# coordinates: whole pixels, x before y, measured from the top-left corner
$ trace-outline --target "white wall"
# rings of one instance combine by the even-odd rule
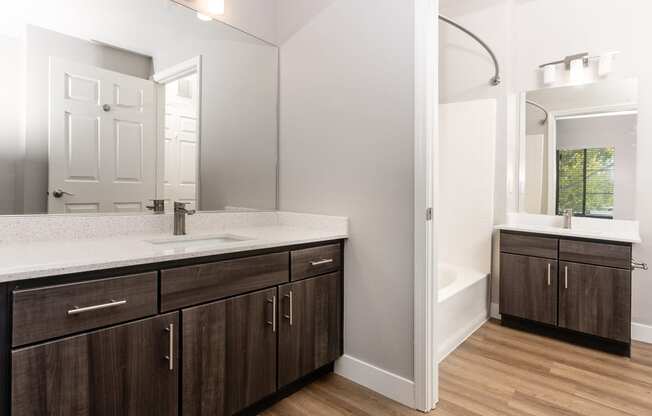
[[[439,211],[438,244],[439,250],[438,261],[468,268],[489,274],[491,266],[491,238],[493,227],[494,205],[494,161],[496,126],[496,102],[494,98],[440,105],[439,154]]]
[[[394,0],[336,0],[317,14],[281,46],[281,86],[280,208],[284,210],[341,215],[350,217],[350,237],[345,250],[345,353],[358,359],[409,380],[413,378],[413,276],[414,241],[413,237],[414,161],[414,7],[399,7]]]
[[[622,115],[620,116],[596,117],[560,120],[557,123],[557,149],[573,149],[615,147],[614,186],[614,204],[613,215],[614,219],[636,220],[635,208],[636,176],[636,169],[637,115]]]

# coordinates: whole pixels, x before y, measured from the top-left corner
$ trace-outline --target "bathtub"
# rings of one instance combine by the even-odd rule
[[[437,334],[438,356],[440,362],[453,351],[484,323],[489,317],[489,304],[490,286],[489,275],[483,272],[459,266],[447,264],[438,264],[438,289]]]

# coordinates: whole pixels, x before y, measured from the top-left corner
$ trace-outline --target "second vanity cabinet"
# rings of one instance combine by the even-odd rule
[[[189,264],[153,265],[157,270],[110,276],[106,270],[98,279],[76,276],[62,284],[52,277],[43,286],[33,282],[27,287],[20,282],[10,289],[9,315],[11,320],[9,340],[11,368],[8,374],[10,416],[68,415],[183,416],[233,415],[266,401],[319,370],[327,369],[342,353],[342,241],[247,253],[241,257],[231,254],[225,258],[195,259]]]
[[[585,344],[608,349],[628,355],[631,341],[631,244],[577,239],[502,231],[500,247],[500,311],[504,322],[521,324],[531,322],[568,331],[562,335],[576,334],[596,337],[583,340]]]

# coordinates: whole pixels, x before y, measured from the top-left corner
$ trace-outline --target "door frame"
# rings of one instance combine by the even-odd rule
[[[414,408],[424,412],[432,410],[438,402],[438,366],[436,329],[437,317],[437,245],[435,240],[438,212],[436,204],[438,193],[438,139],[438,20],[439,0],[415,0],[415,92],[414,183],[415,187],[414,202],[414,378]]]
[[[196,166],[196,184],[195,191],[196,209],[200,210],[201,166],[202,120],[202,94],[203,90],[202,83],[203,79],[202,66],[202,55],[199,55],[168,68],[162,70],[154,74],[152,78],[156,84],[157,106],[157,126],[156,131],[157,139],[156,182],[156,194],[158,199],[164,199],[164,187],[163,182],[165,171],[165,84],[196,73],[197,75],[197,94],[192,98],[197,112],[197,128],[196,139],[197,143]]]

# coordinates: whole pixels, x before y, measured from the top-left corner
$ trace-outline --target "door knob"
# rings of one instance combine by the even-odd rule
[[[111,110],[111,106],[108,104],[104,104],[102,107],[103,111],[108,112]]]
[[[61,189],[57,189],[52,192],[52,193],[55,198],[60,198],[65,195],[72,196],[74,196],[74,194],[67,192]]]

